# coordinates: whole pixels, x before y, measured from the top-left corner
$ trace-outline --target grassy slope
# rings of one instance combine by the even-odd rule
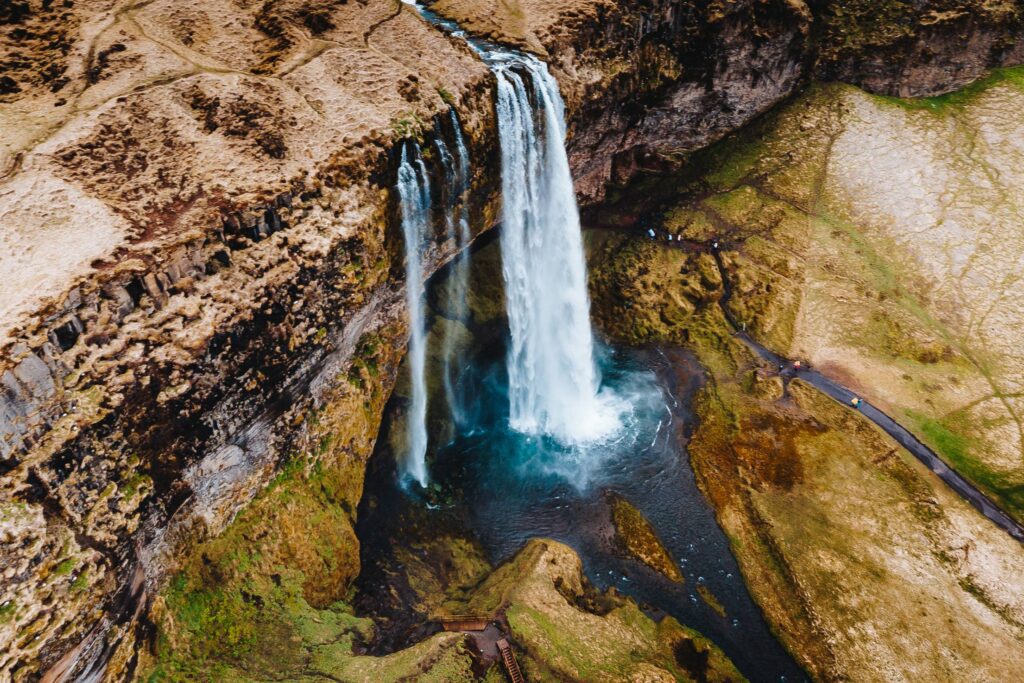
[[[1024,606],[1018,596],[1024,577],[1017,567],[1024,557],[1023,549],[964,504],[872,425],[801,384],[790,385],[790,397],[783,400],[781,382],[731,336],[715,301],[721,293],[710,277],[700,278],[701,257],[645,240],[595,234],[591,280],[596,318],[611,337],[633,342],[670,341],[691,347],[708,370],[709,381],[696,400],[700,423],[689,450],[699,483],[714,505],[755,598],[786,645],[817,680],[876,680],[901,676],[914,680],[997,680],[1022,675],[1010,653],[1021,647]],[[964,560],[962,547],[966,542],[985,559]],[[702,281],[710,284],[701,292],[693,284]]]
[[[1019,407],[1014,392],[1024,368],[1017,357],[985,344],[970,325],[976,317],[1024,319],[1024,294],[1011,284],[1001,300],[990,302],[973,293],[958,303],[936,290],[929,267],[897,240],[900,228],[886,229],[887,217],[867,217],[842,188],[844,159],[833,156],[833,146],[855,126],[850,101],[856,102],[858,118],[866,107],[881,112],[894,108],[907,112],[909,125],[933,134],[943,145],[961,135],[978,135],[976,118],[986,114],[984,97],[995,89],[1024,90],[1024,69],[1007,69],[954,94],[921,100],[869,97],[845,85],[818,86],[774,115],[695,158],[688,177],[662,182],[656,191],[678,196],[662,219],[667,230],[701,241],[725,235],[736,247],[725,255],[735,289],[732,311],[765,344],[784,354],[801,355],[830,364],[833,371],[890,411],[1009,512],[1024,520],[1024,456],[1009,441],[1020,446]],[[980,249],[989,238],[977,211],[949,217],[976,231]],[[1006,183],[976,155],[967,162],[968,171]],[[1000,248],[1024,248],[1017,240],[1009,239]],[[950,125],[963,130],[944,138]],[[894,194],[914,188],[893,187]]]

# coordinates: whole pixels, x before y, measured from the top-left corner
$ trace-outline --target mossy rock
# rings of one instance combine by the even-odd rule
[[[677,680],[744,681],[742,677],[725,655],[706,639],[667,616],[658,623],[645,615],[634,602],[611,592],[597,595],[585,582],[579,557],[565,545],[547,540],[534,540],[485,580],[469,603],[475,612],[504,611],[515,643],[522,653],[520,660],[530,680],[612,681],[635,680]]]
[[[615,530],[615,543],[621,552],[633,557],[670,580],[680,584],[684,583],[684,578],[678,566],[662,543],[651,524],[638,509],[618,494],[609,494],[608,498],[612,513],[612,519]]]

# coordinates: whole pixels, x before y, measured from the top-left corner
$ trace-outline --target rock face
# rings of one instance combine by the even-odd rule
[[[493,224],[494,140],[488,72],[465,47],[430,28],[405,6],[382,1],[347,5],[287,3],[244,11],[228,2],[187,9],[176,3],[80,3],[71,8],[27,5],[5,30],[5,61],[53,58],[64,74],[56,81],[19,75],[0,108],[5,133],[0,207],[4,228],[0,381],[0,511],[4,527],[0,677],[30,678],[53,666],[73,677],[132,636],[104,638],[112,622],[129,620],[141,588],[125,613],[120,597],[141,566],[148,586],[155,586],[179,549],[221,529],[272,476],[280,461],[295,451],[316,452],[340,469],[369,455],[380,411],[357,431],[350,384],[373,346],[397,354],[403,345],[401,246],[386,189],[393,173],[392,141],[407,135],[452,135],[432,118],[456,104],[475,160],[473,224]],[[379,375],[361,380],[360,393],[389,393],[395,360]],[[428,271],[452,257],[451,237],[438,234],[429,253]],[[41,42],[42,31],[66,31],[66,37]],[[304,420],[316,408],[326,413],[316,426]],[[335,449],[315,445],[336,437]]]
[[[608,182],[622,183],[640,170],[678,165],[687,155],[752,120],[796,91],[811,77],[849,81],[877,93],[906,96],[934,95],[955,89],[981,76],[992,67],[1020,63],[1024,57],[1024,19],[1019,3],[1010,1],[938,0],[923,2],[848,0],[740,0],[735,2],[652,0],[626,3],[609,0],[578,0],[553,4],[544,0],[507,0],[496,13],[491,2],[455,0],[436,0],[431,7],[484,34],[539,53],[553,63],[573,114],[569,149],[578,191],[584,202],[601,200]]]
[[[1013,0],[978,2],[971,0],[939,0],[928,2],[850,0],[842,2],[818,2],[821,27],[818,39],[820,50],[814,76],[830,81],[837,80],[856,84],[873,93],[905,97],[932,96],[962,87],[981,77],[992,67],[1018,64],[1024,61],[1024,45],[1021,41],[1024,17],[1020,2]]]
[[[404,337],[399,236],[391,198],[396,140],[452,134],[436,117],[454,106],[469,139],[474,166],[471,210],[476,230],[492,227],[496,218],[497,158],[490,74],[466,47],[427,25],[406,4],[385,0],[342,2],[283,0],[250,7],[222,0],[201,3],[25,0],[0,7],[0,273],[0,561],[0,677],[80,676],[97,662],[109,662],[111,677],[131,668],[136,618],[180,553],[221,532],[287,461],[331,478],[330,493],[310,504],[342,506],[349,521]],[[726,134],[792,93],[812,73],[855,79],[881,91],[933,92],[958,84],[985,67],[1018,58],[1019,11],[1008,3],[963,3],[963,9],[906,7],[908,31],[886,36],[887,68],[859,69],[879,54],[870,39],[825,52],[819,36],[843,36],[848,14],[838,4],[787,0],[691,3],[674,0],[549,2],[505,2],[497,23],[489,24],[483,4],[437,2],[437,10],[460,15],[469,26],[551,57],[569,106],[572,160],[584,201],[601,199],[607,181],[622,181],[646,165],[661,166]],[[425,266],[430,273],[453,256],[454,241],[438,233]],[[354,567],[341,561],[317,576],[341,593]],[[925,44],[953,50],[920,68]],[[324,603],[336,596],[310,583],[307,598]],[[273,548],[275,554],[312,561],[300,549]],[[947,38],[969,31],[967,43]]]

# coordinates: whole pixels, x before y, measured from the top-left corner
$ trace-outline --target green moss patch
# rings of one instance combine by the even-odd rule
[[[1024,519],[1024,483],[1005,473],[995,471],[971,454],[978,451],[980,445],[969,437],[970,424],[963,424],[954,416],[943,419],[935,419],[914,411],[908,411],[907,415],[913,422],[916,432],[922,435],[923,440],[939,454],[945,461],[975,484],[984,492],[993,498],[1005,511],[1019,519]]]
[[[649,522],[638,509],[622,497],[611,493],[609,499],[615,531],[615,542],[621,551],[634,557],[641,562],[676,583],[684,583],[684,578],[678,566],[666,549]]]

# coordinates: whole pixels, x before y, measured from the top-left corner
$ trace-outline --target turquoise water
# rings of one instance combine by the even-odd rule
[[[395,483],[394,468],[384,437],[371,465],[359,523],[365,571],[359,582],[363,610],[385,616],[395,628],[385,634],[383,650],[404,646],[424,634],[416,615],[400,615],[400,605],[381,610],[390,572],[394,570],[391,551],[414,525],[431,533],[459,533],[477,538],[494,564],[510,559],[530,538],[548,538],[567,543],[580,554],[587,577],[599,590],[611,587],[637,600],[653,617],[669,614],[715,641],[751,681],[805,680],[804,674],[776,640],[746,590],[729,547],[709,505],[697,488],[685,448],[694,423],[689,400],[704,378],[693,357],[675,347],[620,351],[604,350],[600,359],[604,386],[627,400],[630,407],[622,413],[622,428],[606,440],[583,447],[565,447],[553,439],[525,435],[510,428],[504,350],[491,347],[485,356],[466,366],[458,385],[466,409],[455,439],[432,454],[430,491],[403,492]],[[681,587],[631,558],[622,556],[614,547],[608,493],[621,495],[644,513],[687,579]],[[720,616],[697,595],[696,586],[704,584],[726,608],[726,617]]]

